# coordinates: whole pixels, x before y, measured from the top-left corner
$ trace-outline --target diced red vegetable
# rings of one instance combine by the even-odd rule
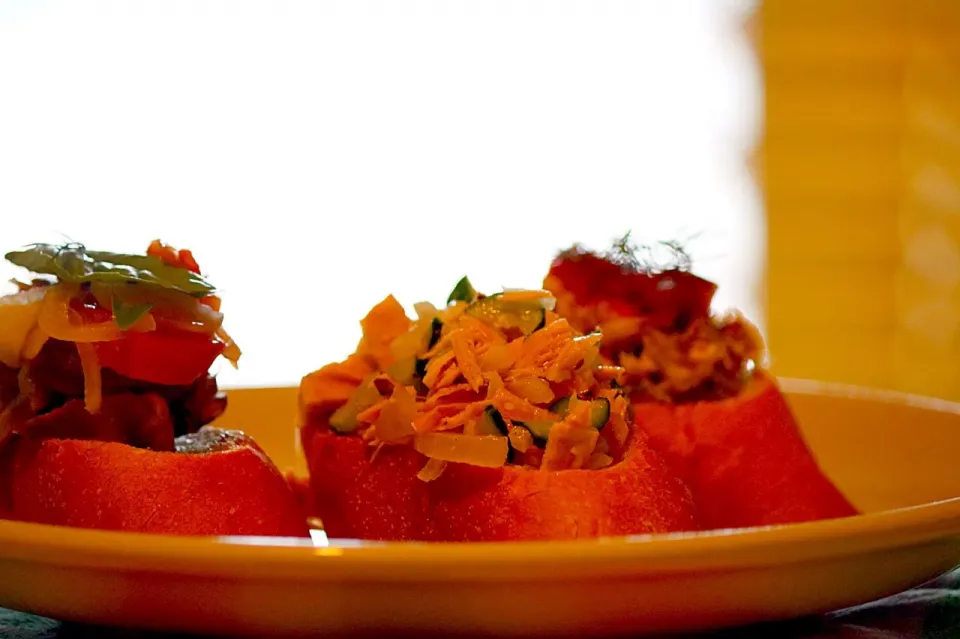
[[[100,364],[126,377],[147,382],[169,385],[188,385],[206,374],[213,362],[224,351],[224,344],[214,337],[183,331],[158,331],[146,333],[129,332],[119,340],[94,343]]]
[[[589,252],[568,252],[556,257],[547,276],[557,278],[565,290],[574,296],[578,306],[593,306],[605,303],[612,313],[628,317],[645,316],[653,328],[666,330],[695,318],[707,316],[717,287],[712,283],[686,271],[670,270],[653,274],[631,269]]]

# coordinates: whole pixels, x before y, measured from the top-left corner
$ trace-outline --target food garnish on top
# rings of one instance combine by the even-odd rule
[[[14,281],[20,291],[0,298],[0,443],[16,433],[115,441],[162,450],[173,450],[173,436],[194,432],[223,413],[226,401],[208,371],[214,360],[221,355],[236,366],[241,351],[223,328],[223,317],[215,288],[204,278],[190,250],[176,250],[155,240],[143,256],[94,251],[75,243],[61,245],[37,244],[6,254],[6,260],[34,274],[30,283]]]
[[[607,252],[598,253],[576,245],[560,253],[554,261],[544,281],[544,288],[555,296],[557,313],[578,330],[586,332],[598,330],[603,334],[602,354],[606,360],[624,368],[624,384],[635,401],[657,401],[681,403],[720,399],[737,395],[755,372],[764,365],[764,344],[758,329],[737,311],[718,314],[710,312],[716,285],[691,273],[691,259],[677,242],[664,242],[658,246],[670,255],[664,263],[653,248],[634,245],[628,233]]]
[[[485,467],[518,466],[541,470],[599,469],[617,462],[629,437],[628,418],[629,403],[617,387],[622,368],[600,364],[600,333],[584,334],[554,312],[554,297],[544,290],[507,290],[491,295],[479,294],[465,276],[455,287],[445,307],[439,309],[426,301],[414,305],[418,317],[411,321],[393,295],[376,305],[361,322],[363,336],[355,352],[342,362],[330,364],[304,378],[300,386],[301,420],[304,428],[327,428],[343,435],[360,437],[376,450],[384,446],[412,446],[428,459],[419,476],[427,482],[440,476],[449,461]]]

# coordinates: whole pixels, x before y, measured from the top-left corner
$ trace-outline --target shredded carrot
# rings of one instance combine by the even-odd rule
[[[439,390],[427,397],[421,410],[428,411],[438,406],[441,402],[446,403],[461,401],[473,401],[479,398],[478,394],[467,384],[456,384]]]
[[[459,325],[474,335],[482,353],[488,345],[503,345],[506,341],[502,334],[489,324],[477,318],[467,315],[462,315],[459,320]]]
[[[374,446],[374,450],[370,458],[371,464],[379,454],[386,444],[383,442],[377,442],[373,444]]]
[[[487,401],[480,401],[469,405],[464,408],[457,414],[445,420],[442,426],[442,430],[450,430],[463,427],[468,421],[475,420],[481,416],[485,408],[489,405]]]
[[[545,470],[560,470],[568,468],[582,468],[592,454],[599,438],[599,431],[589,427],[589,403],[581,402],[579,406],[573,408],[563,421],[554,425],[544,453],[541,467]]]
[[[476,308],[465,302],[456,302],[440,310],[426,303],[416,304],[418,319],[410,321],[397,300],[390,295],[373,308],[362,321],[363,336],[354,354],[340,364],[329,365],[305,377],[301,385],[301,404],[339,408],[360,392],[352,405],[361,408],[349,432],[370,444],[376,455],[383,445],[411,445],[429,459],[419,478],[431,482],[441,475],[449,461],[490,467],[506,465],[510,448],[516,452],[510,463],[545,470],[576,468],[599,469],[615,463],[629,434],[627,419],[629,404],[612,385],[624,369],[604,365],[599,356],[599,334],[583,335],[550,310],[553,299],[544,291],[529,291],[507,291],[500,297],[512,306],[502,311],[489,304]],[[597,401],[608,402],[609,413],[604,423],[593,423]],[[382,400],[371,402],[370,389],[360,385],[372,377]],[[601,437],[600,428],[611,428]],[[541,323],[533,328],[538,314]]]
[[[442,371],[447,367],[455,364],[455,356],[452,351],[449,351],[428,360],[425,371],[425,375],[422,381],[427,388],[434,389]]]
[[[458,368],[474,391],[479,391],[483,383],[482,370],[477,361],[475,343],[471,343],[470,337],[464,328],[452,332],[450,336],[452,349],[457,362]]]
[[[379,402],[357,414],[356,418],[357,422],[372,423],[376,422],[380,415],[381,411],[385,405],[385,404],[391,400],[385,398]]]
[[[469,404],[465,403],[452,403],[450,404],[442,404],[426,412],[421,412],[414,420],[414,427],[417,432],[428,432],[434,430],[439,430],[446,419],[454,416],[466,409]]]

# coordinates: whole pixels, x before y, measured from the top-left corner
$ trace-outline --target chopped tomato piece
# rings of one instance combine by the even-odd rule
[[[632,270],[603,257],[586,252],[561,254],[552,265],[548,277],[554,277],[575,299],[577,305],[587,307],[605,304],[616,314],[627,317],[644,317],[652,327],[662,330],[669,330],[684,326],[694,319],[708,316],[716,285],[688,272],[674,269],[661,272],[645,272],[641,270]]]
[[[79,323],[88,324],[98,324],[113,321],[113,313],[109,308],[104,308],[98,304],[92,295],[86,294],[79,298],[70,299],[70,310]]]
[[[101,365],[129,378],[153,383],[169,385],[187,385],[206,374],[214,360],[223,352],[225,344],[211,336],[183,331],[155,331],[147,333],[129,332],[119,340],[94,343],[95,348]]]
[[[187,249],[178,250],[171,246],[164,244],[158,239],[152,241],[147,250],[147,255],[161,259],[167,265],[186,269],[198,274],[200,273],[200,268],[191,251]]]

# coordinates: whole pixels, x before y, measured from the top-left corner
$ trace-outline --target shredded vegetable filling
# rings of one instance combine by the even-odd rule
[[[305,378],[301,388],[304,404],[329,405],[329,427],[337,433],[360,437],[374,449],[400,445],[411,446],[429,459],[418,477],[426,482],[438,478],[448,462],[495,468],[512,465],[549,471],[580,468],[601,469],[618,461],[628,437],[627,414],[630,405],[615,385],[623,369],[600,364],[599,333],[583,335],[552,311],[554,300],[546,291],[508,291],[490,296],[479,295],[463,282],[456,288],[464,293],[440,310],[427,303],[416,304],[418,319],[410,320],[392,295],[381,302],[362,320],[363,337],[355,353],[342,363],[331,364]]]
[[[710,308],[716,285],[677,268],[649,273],[635,265],[578,249],[572,249],[560,254],[543,284],[556,296],[558,313],[582,330],[600,329],[604,336],[603,356],[624,369],[624,383],[633,400],[684,403],[733,397],[742,390],[758,367],[764,364],[764,344],[758,329],[738,313],[712,314]]]

